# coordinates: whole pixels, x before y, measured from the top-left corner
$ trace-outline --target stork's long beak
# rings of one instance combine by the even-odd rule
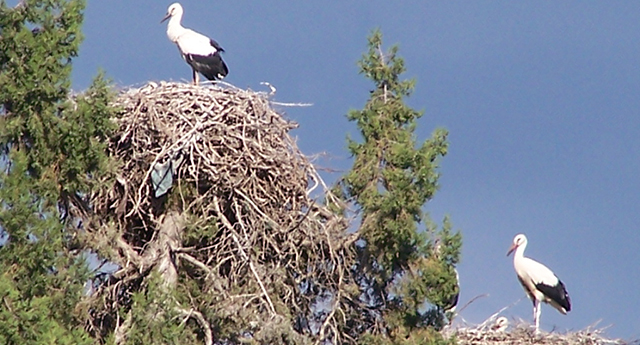
[[[507,257],[508,256],[518,247],[518,245],[514,243],[510,248],[507,253]]]
[[[162,19],[160,23],[164,22],[165,21],[171,17],[171,13],[167,13],[163,19]]]

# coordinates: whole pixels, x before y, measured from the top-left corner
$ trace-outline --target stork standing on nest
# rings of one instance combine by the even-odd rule
[[[225,63],[222,59],[221,54],[224,50],[216,41],[190,29],[184,28],[181,24],[183,9],[181,5],[176,2],[169,6],[166,16],[160,21],[163,22],[168,19],[167,34],[169,40],[177,45],[185,61],[191,66],[193,73],[193,83],[197,85],[199,81],[199,77],[198,73],[201,73],[209,80],[223,79],[228,73],[228,69]]]
[[[519,280],[532,302],[534,307],[533,311],[536,332],[539,332],[539,322],[541,311],[540,306],[540,302],[545,302],[557,309],[560,313],[565,314],[571,310],[570,299],[564,285],[550,269],[538,262],[524,256],[524,251],[527,245],[527,237],[523,234],[519,234],[514,237],[513,243],[506,256],[515,251],[513,263]]]

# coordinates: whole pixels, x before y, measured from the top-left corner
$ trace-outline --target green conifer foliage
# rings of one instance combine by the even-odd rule
[[[72,98],[69,93],[71,61],[77,54],[81,36],[82,12],[86,2],[53,0],[45,1],[26,0],[11,8],[0,0],[0,344],[89,344],[94,343],[83,329],[86,312],[81,312],[80,303],[89,274],[85,258],[77,240],[80,223],[72,215],[70,199],[80,204],[102,169],[107,166],[104,150],[107,134],[111,127],[107,102],[111,96],[100,76],[86,94]]]
[[[454,268],[459,259],[460,235],[451,231],[451,226],[447,218],[439,231],[423,212],[424,203],[432,199],[438,188],[438,160],[448,152],[447,131],[440,128],[435,130],[430,138],[417,147],[414,131],[422,113],[411,108],[404,103],[404,98],[411,95],[415,84],[414,80],[401,80],[400,76],[405,70],[404,62],[397,54],[397,45],[385,53],[382,49],[382,34],[375,30],[369,38],[369,50],[359,62],[360,72],[373,82],[374,88],[363,110],[352,110],[347,117],[356,123],[363,141],[348,139],[349,149],[355,160],[352,169],[340,182],[340,193],[355,204],[361,221],[358,231],[361,236],[359,262],[355,273],[369,305],[378,309],[383,321],[371,321],[382,324],[380,336],[395,343],[398,339],[414,339],[418,331],[426,342],[425,334],[436,334],[424,327],[440,328],[444,323],[444,308],[447,302],[458,290]]]

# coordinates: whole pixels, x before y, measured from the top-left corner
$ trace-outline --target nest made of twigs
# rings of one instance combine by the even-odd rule
[[[590,327],[580,331],[560,333],[556,332],[543,332],[536,333],[532,325],[523,322],[519,322],[502,331],[498,331],[491,329],[490,324],[486,323],[477,326],[452,328],[446,331],[447,336],[455,336],[458,345],[534,345],[620,345],[627,343],[618,339],[608,339],[603,334],[603,330]]]
[[[110,260],[120,266],[108,284],[103,285],[97,293],[106,296],[105,308],[115,311],[128,308],[127,296],[138,289],[140,280],[168,254],[168,246],[177,271],[173,278],[166,274],[169,285],[175,286],[176,275],[194,279],[202,293],[213,296],[183,308],[216,312],[215,320],[226,317],[227,323],[259,322],[273,320],[283,309],[309,316],[311,307],[325,291],[340,291],[353,255],[349,249],[356,237],[346,232],[347,220],[329,211],[328,204],[340,202],[329,191],[311,163],[299,150],[289,131],[297,126],[273,109],[269,94],[227,86],[196,86],[187,84],[161,82],[122,92],[114,104],[121,109],[114,121],[119,128],[109,144],[109,152],[120,165],[114,169],[115,177],[91,197],[95,213],[101,215],[101,229],[91,232],[95,242],[111,249]],[[152,179],[155,167],[168,165],[173,178],[172,186],[160,196]],[[318,326],[318,337],[337,336],[334,312]],[[188,223],[184,228],[167,226],[167,219]],[[313,279],[313,288],[302,292],[299,284],[308,284]],[[315,200],[318,196],[323,198],[321,204]]]
[[[228,211],[228,204],[219,204],[221,210],[216,210],[210,202],[217,200],[223,203],[236,198],[244,199],[251,211],[246,210],[245,214],[256,213],[260,221],[273,221],[272,226],[298,223],[300,219],[284,221],[280,217],[288,218],[297,211],[307,212],[316,205],[310,195],[322,182],[312,165],[299,150],[288,132],[298,125],[289,121],[271,107],[268,94],[228,87],[204,87],[178,83],[149,83],[141,88],[129,90],[119,95],[115,105],[122,108],[120,116],[115,120],[120,128],[109,149],[124,165],[119,168],[116,188],[94,198],[96,208],[113,214],[120,220],[137,219],[142,227],[153,226],[152,221],[166,211],[166,205],[159,205],[164,199],[156,197],[151,177],[155,166],[173,161],[174,190],[181,190],[177,201],[184,210],[206,217],[214,213]],[[242,217],[234,220],[250,223],[254,220]]]
[[[129,204],[124,211],[127,217],[135,213],[151,216],[153,195],[152,184],[147,183],[154,165],[181,157],[186,158],[174,175],[181,181],[195,183],[203,194],[214,185],[217,192],[241,189],[255,200],[271,199],[294,208],[298,200],[306,195],[310,175],[308,164],[287,132],[298,125],[285,119],[271,108],[266,94],[232,88],[200,87],[179,83],[151,83],[139,89],[133,89],[119,96],[117,104],[123,108],[122,116],[116,120],[121,128],[119,136],[112,146],[113,153],[125,163],[121,175],[133,189],[127,193]]]

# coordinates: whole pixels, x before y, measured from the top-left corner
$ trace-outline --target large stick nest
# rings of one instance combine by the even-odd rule
[[[293,328],[299,333],[309,332],[320,338],[336,337],[338,333],[335,312],[342,307],[342,297],[333,293],[343,290],[352,255],[348,249],[354,238],[346,233],[346,221],[315,201],[313,194],[322,196],[327,204],[338,202],[328,191],[312,165],[300,151],[288,133],[296,124],[285,119],[271,107],[269,95],[230,87],[206,87],[175,83],[150,84],[138,89],[132,89],[119,95],[116,103],[122,110],[115,120],[119,128],[109,147],[110,153],[121,165],[114,169],[114,178],[92,197],[91,204],[100,218],[90,235],[100,253],[120,267],[98,290],[95,296],[103,296],[104,308],[94,314],[93,327],[117,329],[122,322],[115,322],[115,314],[131,307],[131,294],[141,289],[154,267],[166,284],[187,297],[177,301],[177,312],[187,310],[206,336],[206,323],[232,339],[234,331],[225,327],[249,328],[262,324],[260,333],[253,333],[254,339],[266,342],[276,335],[266,325],[271,323],[274,332]],[[309,327],[310,319],[291,327],[292,314],[311,316],[313,303],[329,303],[313,332]],[[166,194],[158,195],[152,181],[154,168],[168,167],[163,173],[173,175],[171,187]],[[178,282],[187,280],[196,282],[199,297],[193,297],[193,288]],[[327,291],[332,291],[331,298],[327,299]]]
[[[556,331],[548,332],[543,331],[536,333],[532,325],[526,323],[521,321],[516,321],[515,324],[509,326],[508,329],[500,331],[492,329],[490,321],[477,326],[465,327],[458,327],[447,330],[443,333],[447,336],[455,336],[458,345],[500,345],[504,344],[523,345],[621,345],[627,343],[619,339],[609,339],[603,335],[604,329],[598,329],[594,327],[589,327],[583,330],[570,332],[561,333]]]

